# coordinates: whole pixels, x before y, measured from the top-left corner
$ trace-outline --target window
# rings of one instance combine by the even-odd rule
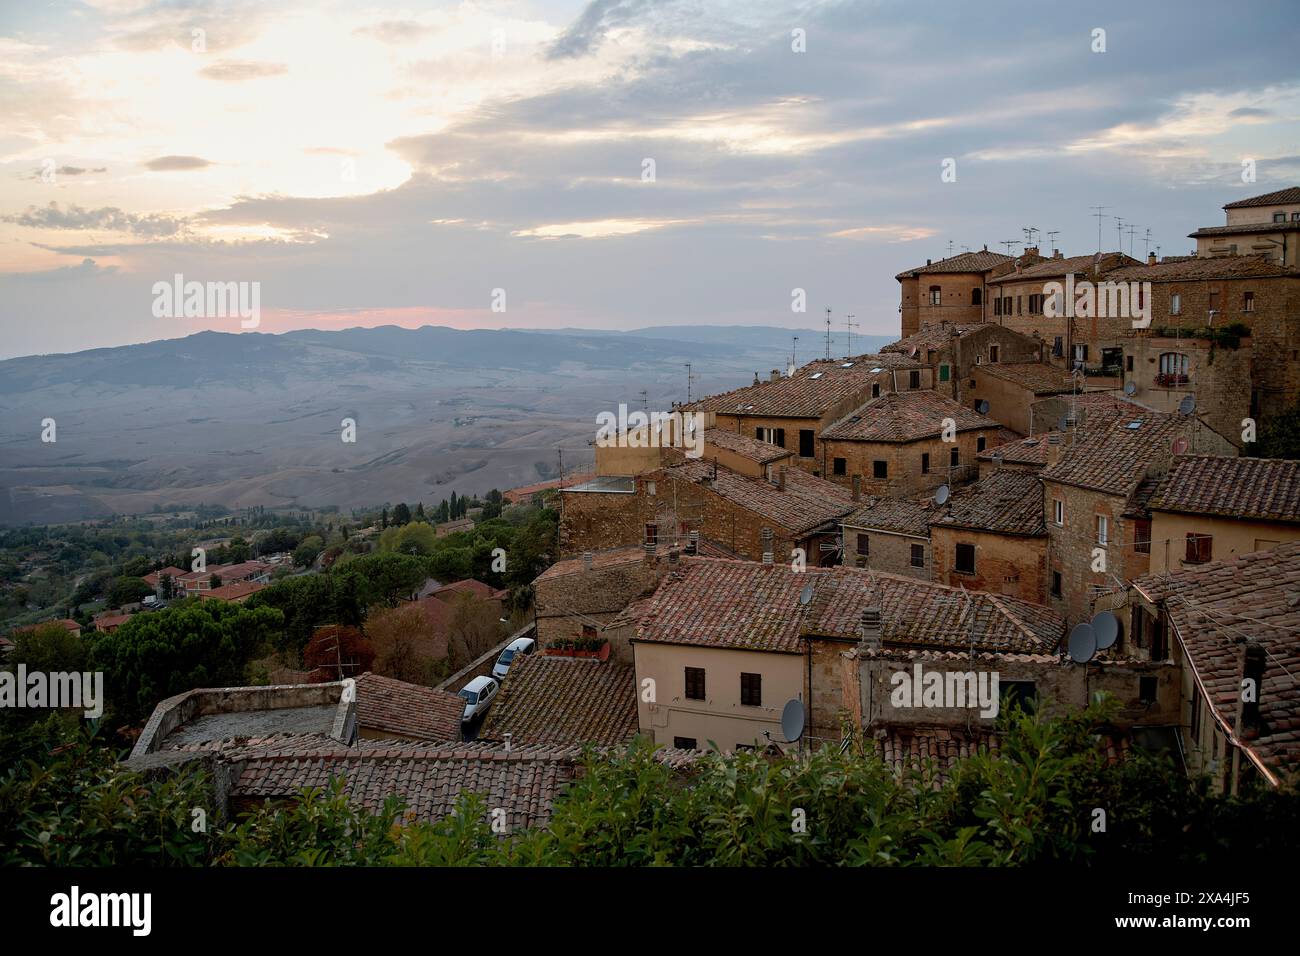
[[[1189,383],[1188,370],[1188,358],[1185,354],[1177,353],[1162,353],[1159,358],[1159,372],[1156,379],[1156,384],[1160,386],[1168,386],[1185,384]]]
[[[1003,680],[998,682],[1002,706],[1014,704],[1019,706],[1023,709],[1029,709],[1036,700],[1036,685],[1034,681]]]
[[[912,370],[909,374],[909,389],[919,389],[921,385],[920,374],[920,370]]]
[[[941,303],[941,290],[940,286],[935,285],[929,287],[929,304],[932,306],[939,306]]]
[[[972,290],[972,305],[982,305],[982,291],[979,287]]]
[[[1063,342],[1063,336],[1055,336],[1052,351],[1052,355],[1055,357],[1061,357],[1064,355]]]
[[[1139,699],[1142,704],[1154,704],[1156,700],[1158,682],[1156,676],[1143,676],[1139,678]]]
[[[761,674],[743,673],[740,675],[741,681],[741,704],[747,706],[761,706]]]
[[[1085,344],[1074,344],[1073,349],[1073,360],[1076,365],[1082,365],[1086,363],[1088,358],[1088,346]]]
[[[647,523],[645,526],[645,543],[649,545],[657,545],[657,523]]]
[[[1044,294],[1031,294],[1029,297],[1029,314],[1043,314]]]
[[[1212,536],[1189,532],[1186,536],[1186,563],[1198,564],[1210,562],[1212,551]]]
[[[1002,313],[1002,298],[998,297],[994,299],[994,315],[999,317]]]
[[[872,393],[871,391],[872,398],[878,398],[881,393],[881,387],[879,383],[873,383],[872,386]]]
[[[983,452],[986,448],[986,438],[983,436],[977,436],[977,452]]]
[[[698,749],[696,738],[692,738],[675,736],[673,745],[675,749],[694,750]]]
[[[1291,222],[1300,222],[1300,212],[1293,212],[1291,215]]]
[[[1131,354],[1126,357],[1126,371],[1131,373],[1134,369],[1134,358]]]
[[[946,382],[950,380],[950,367],[946,364],[939,367],[939,378],[940,382]]]
[[[812,458],[815,456],[814,443],[814,431],[809,429],[801,429],[799,432],[799,456],[805,458]]]
[[[685,667],[685,697],[690,700],[705,700],[705,668]]]
[[[785,432],[784,428],[777,428],[775,431],[775,443],[778,447],[785,448]]]
[[[1170,315],[1177,315],[1181,314],[1181,295],[1177,293],[1171,294],[1170,303]]]
[[[1016,314],[1018,315],[1023,314],[1022,310],[1023,300],[1023,295],[1018,295],[1015,297],[1016,301]]]
[[[1101,545],[1108,545],[1108,517],[1103,515],[1096,515],[1097,533],[1097,543]]]
[[[930,471],[930,454],[928,453],[922,453],[921,460],[921,470],[922,474],[928,474]]]
[[[869,557],[869,535],[857,534],[856,553],[861,556],[865,557]]]
[[[918,544],[911,545],[910,561],[911,567],[918,568],[925,568],[925,550],[923,545]]]
[[[1243,312],[1254,312],[1255,297],[1253,292],[1248,291],[1243,294]]]
[[[646,492],[648,496],[656,496],[656,481],[647,481],[645,484]]]
[[[975,574],[975,545],[958,543],[955,548],[955,561],[954,570],[959,573]]]
[[[954,446],[950,451],[950,467],[959,467],[959,449]]]
[[[998,345],[989,345],[989,363],[998,363],[1000,350]]]
[[[836,475],[846,475],[846,459],[839,457],[833,458],[833,473]]]
[[[1134,552],[1150,554],[1151,538],[1151,520],[1138,519],[1135,523],[1135,531]]]
[[[1062,577],[1060,571],[1052,571],[1051,595],[1058,598],[1062,596]]]
[[[1286,216],[1285,212],[1273,213],[1273,223],[1282,223],[1286,221]]]
[[[873,461],[873,478],[878,479],[887,479],[888,475],[888,465],[887,461],[879,460]]]
[[[1212,311],[1218,312],[1220,308],[1220,292],[1217,290],[1209,290],[1208,295],[1209,309]]]
[[[1053,523],[1059,526],[1063,526],[1064,512],[1064,504],[1062,499],[1053,499]]]

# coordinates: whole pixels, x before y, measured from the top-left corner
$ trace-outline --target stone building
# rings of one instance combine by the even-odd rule
[[[965,391],[966,406],[981,407],[981,402],[988,402],[986,414],[1020,435],[1032,435],[1056,427],[1056,420],[1040,421],[1034,413],[1035,404],[1046,397],[1079,394],[1114,389],[1118,384],[1117,380],[1091,377],[1081,374],[1073,374],[1055,366],[1040,362],[981,364],[973,369]]]
[[[1153,494],[1148,506],[1151,513],[1151,573],[1188,568],[1242,554],[1272,549],[1285,542],[1300,539],[1300,461],[1190,455],[1177,457]]]
[[[1001,429],[998,422],[933,391],[890,393],[864,404],[823,430],[821,455],[826,465],[824,475],[832,481],[850,485],[859,478],[863,493],[876,496],[906,496],[973,478],[977,472],[976,455],[996,443]]]
[[[843,564],[850,567],[864,568],[928,580],[932,579],[931,547],[929,524],[936,514],[942,513],[943,507],[936,504],[932,495],[923,495],[914,498],[872,497],[842,520]]]
[[[988,320],[987,283],[990,277],[1011,269],[1014,261],[1011,256],[989,251],[986,246],[983,250],[955,255],[901,272],[895,277],[900,284],[900,319],[903,338],[910,336],[926,327],[946,321],[952,324],[984,322]]]
[[[1042,482],[1035,473],[1003,469],[955,491],[940,513],[929,521],[935,580],[945,584],[1005,595],[1033,603],[1047,603],[1047,532],[1044,518]]]
[[[1279,264],[1293,268],[1300,267],[1300,187],[1291,187],[1265,194],[1224,204],[1225,225],[1199,229],[1188,236],[1197,240],[1197,257],[1264,254]]]
[[[926,325],[919,331],[881,349],[882,354],[896,353],[908,356],[931,367],[936,390],[961,403],[969,404],[966,386],[976,365],[984,364],[1038,362],[1044,360],[1042,341],[991,322],[968,324],[954,324],[945,319],[934,325]]]

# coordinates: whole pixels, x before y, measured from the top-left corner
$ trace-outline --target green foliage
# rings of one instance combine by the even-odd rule
[[[324,541],[320,536],[312,535],[302,540],[293,550],[293,559],[295,566],[306,567],[314,563],[324,547]]]
[[[118,607],[140,601],[143,598],[154,593],[154,589],[140,578],[122,576],[117,578],[113,583],[107,595],[109,606]]]
[[[1258,450],[1251,453],[1264,458],[1274,458],[1294,460],[1300,460],[1300,403],[1271,418],[1260,431]]]
[[[13,638],[15,647],[5,659],[6,668],[12,669],[24,663],[28,671],[59,672],[79,672],[87,669],[88,653],[85,641],[67,630],[62,624],[52,622],[37,626],[34,630],[16,633]]]

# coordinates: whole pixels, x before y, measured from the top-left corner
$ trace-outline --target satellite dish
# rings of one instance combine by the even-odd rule
[[[811,602],[813,595],[813,585],[811,580],[804,585],[799,597],[799,603],[806,606]]]
[[[1172,446],[1173,455],[1183,455],[1188,451],[1189,444],[1186,438],[1180,436],[1173,441]]]
[[[988,401],[982,399],[977,403],[976,410],[981,414],[987,414],[990,406]]]
[[[1135,382],[1129,380],[1125,385],[1123,390],[1125,394],[1130,396],[1136,393],[1137,387]]]
[[[1089,623],[1082,623],[1075,626],[1069,635],[1068,646],[1070,659],[1076,663],[1085,664],[1093,658],[1097,650],[1097,634]]]
[[[1195,395],[1189,394],[1183,398],[1179,404],[1179,412],[1184,415],[1191,415],[1195,409]]]
[[[949,487],[945,484],[942,484],[936,491],[934,499],[937,505],[944,505],[949,499],[950,495]]]
[[[794,743],[800,740],[803,735],[805,727],[805,709],[800,699],[791,699],[785,705],[782,713],[781,722],[782,732],[786,743]]]
[[[1120,622],[1117,616],[1110,611],[1102,611],[1093,617],[1090,625],[1094,633],[1097,650],[1103,650],[1112,646],[1118,638],[1120,633]]]

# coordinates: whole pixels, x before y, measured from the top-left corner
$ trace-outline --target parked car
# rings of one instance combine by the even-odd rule
[[[537,646],[533,638],[519,638],[512,642],[502,651],[492,669],[492,676],[503,679],[507,674],[511,664],[515,657],[521,654],[532,654]]]
[[[486,676],[480,676],[473,679],[457,693],[465,701],[462,722],[469,722],[474,718],[486,712],[491,702],[495,698],[500,686],[497,680]]]

